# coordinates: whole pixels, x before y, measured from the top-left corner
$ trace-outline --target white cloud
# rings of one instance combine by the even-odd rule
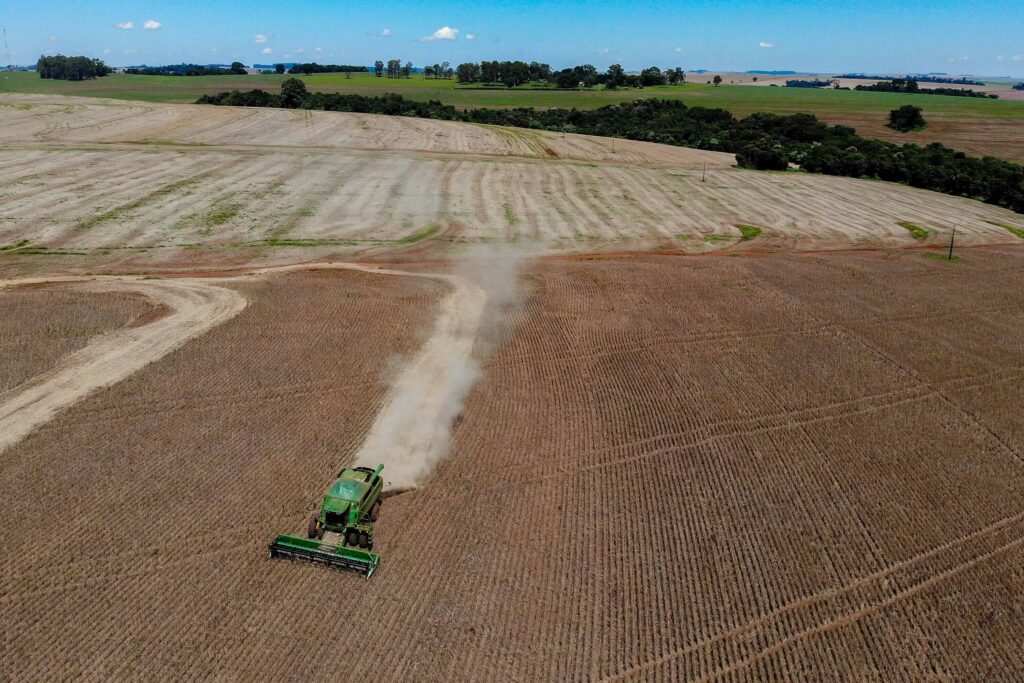
[[[455,40],[460,30],[446,26],[444,26],[433,33],[432,35],[423,37],[419,40],[423,42],[431,42],[439,40]]]
[[[1012,58],[1013,61],[1020,61],[1024,60],[1024,55],[1020,54],[1016,55],[1015,54]]]
[[[997,62],[998,61],[1004,61],[1005,57],[1001,55],[1000,55],[996,57]]]
[[[305,53],[305,49],[303,48],[298,48],[291,51],[294,53],[301,54]]]
[[[134,26],[133,22],[129,21],[125,22],[122,22],[115,24],[115,28],[122,30],[133,30]]]
[[[683,52],[683,48],[681,47],[677,47],[672,50],[676,53],[681,53]]]
[[[162,23],[153,19],[149,19],[143,23],[142,28],[145,30],[160,30],[162,27]]]
[[[762,48],[767,49],[771,49],[775,47],[776,46],[772,43],[764,41],[759,42],[759,47]]]
[[[134,48],[126,48],[122,51],[124,55],[132,55],[137,54],[138,50]]]
[[[392,35],[392,31],[388,28],[384,28],[379,32],[378,36],[383,37],[389,37]]]
[[[607,55],[611,52],[609,48],[605,48],[598,51],[597,54],[602,55]]]
[[[947,63],[951,63],[949,64],[955,63],[956,60],[953,58],[949,58],[947,61]]]
[[[211,52],[214,53],[219,53],[219,48],[213,47],[215,48],[211,48]]]
[[[321,47],[316,47],[314,52],[321,53],[323,52],[323,48]]]
[[[103,54],[109,54],[111,53],[111,49],[109,48],[104,48],[103,50]]]
[[[52,35],[47,38],[48,42],[54,43],[58,41],[58,37]]]
[[[474,40],[476,39],[476,35],[474,34],[468,33],[464,36],[466,40]]]
[[[257,44],[263,44],[268,42],[269,38],[267,35],[261,34],[256,34],[254,37],[254,42]]]
[[[269,55],[273,54],[273,49],[269,47],[266,47],[261,50],[261,54],[265,55]]]

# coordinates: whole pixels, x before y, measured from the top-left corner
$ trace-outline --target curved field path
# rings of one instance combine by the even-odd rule
[[[93,291],[128,291],[140,293],[166,309],[166,315],[138,327],[125,328],[94,338],[83,348],[65,357],[53,368],[25,382],[1,397],[0,404],[0,452],[19,441],[58,412],[93,392],[122,380],[193,338],[229,319],[244,309],[247,301],[238,293],[197,280],[144,280],[137,277],[63,277],[0,281],[0,289],[22,285],[58,282],[89,282]]]
[[[87,282],[93,291],[128,291],[142,294],[164,308],[167,314],[137,327],[125,328],[97,337],[50,369],[0,397],[0,452],[17,442],[62,410],[97,390],[112,385],[241,312],[248,303],[240,293],[215,284],[238,278],[200,279],[196,278],[142,279],[133,276],[65,277],[0,280],[0,288],[63,282]],[[407,272],[351,263],[317,263],[261,269],[246,275],[256,277],[305,270],[346,269],[391,276],[428,278],[445,281],[452,289],[444,300],[430,337],[396,379],[357,459],[358,464],[386,464],[388,488],[411,489],[426,479],[447,451],[450,428],[461,409],[463,400],[479,371],[472,353],[487,299],[484,289],[457,275]]]

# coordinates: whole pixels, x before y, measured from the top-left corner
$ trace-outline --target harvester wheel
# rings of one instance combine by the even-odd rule
[[[358,545],[358,533],[354,530],[348,530],[345,537],[346,544],[353,547]]]
[[[380,508],[382,504],[382,501],[378,500],[371,509],[369,514],[369,518],[370,522],[376,522],[378,518]]]
[[[369,545],[369,538],[367,532],[360,532],[358,538],[359,546],[366,549]]]
[[[317,538],[319,533],[318,525],[319,526],[317,515],[316,517],[315,515],[310,518],[307,531],[308,536],[310,539]]]

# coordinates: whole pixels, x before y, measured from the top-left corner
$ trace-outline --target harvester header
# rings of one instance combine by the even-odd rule
[[[379,475],[384,467],[382,463],[374,470],[365,467],[347,468],[342,470],[323,498],[319,511],[310,518],[306,538],[284,534],[279,535],[269,546],[270,556],[314,562],[362,573],[369,579],[380,564],[380,556],[373,552],[373,523],[377,520],[382,502],[383,481]]]

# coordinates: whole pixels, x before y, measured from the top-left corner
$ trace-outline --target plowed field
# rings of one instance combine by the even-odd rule
[[[397,361],[419,349],[446,287],[437,281],[349,272],[290,274],[232,285],[250,300],[242,313],[128,379],[85,400],[5,452],[0,481],[5,503],[0,521],[0,678],[337,678],[396,680],[766,680],[1019,680],[1024,674],[1024,426],[1019,415],[1024,373],[1024,248],[964,249],[957,264],[891,252],[537,261],[522,273],[524,296],[501,310],[498,340],[455,428],[451,452],[423,488],[387,500],[376,530],[384,563],[373,580],[266,558],[266,542],[278,531],[297,532],[334,472],[354,458],[383,400]]]

